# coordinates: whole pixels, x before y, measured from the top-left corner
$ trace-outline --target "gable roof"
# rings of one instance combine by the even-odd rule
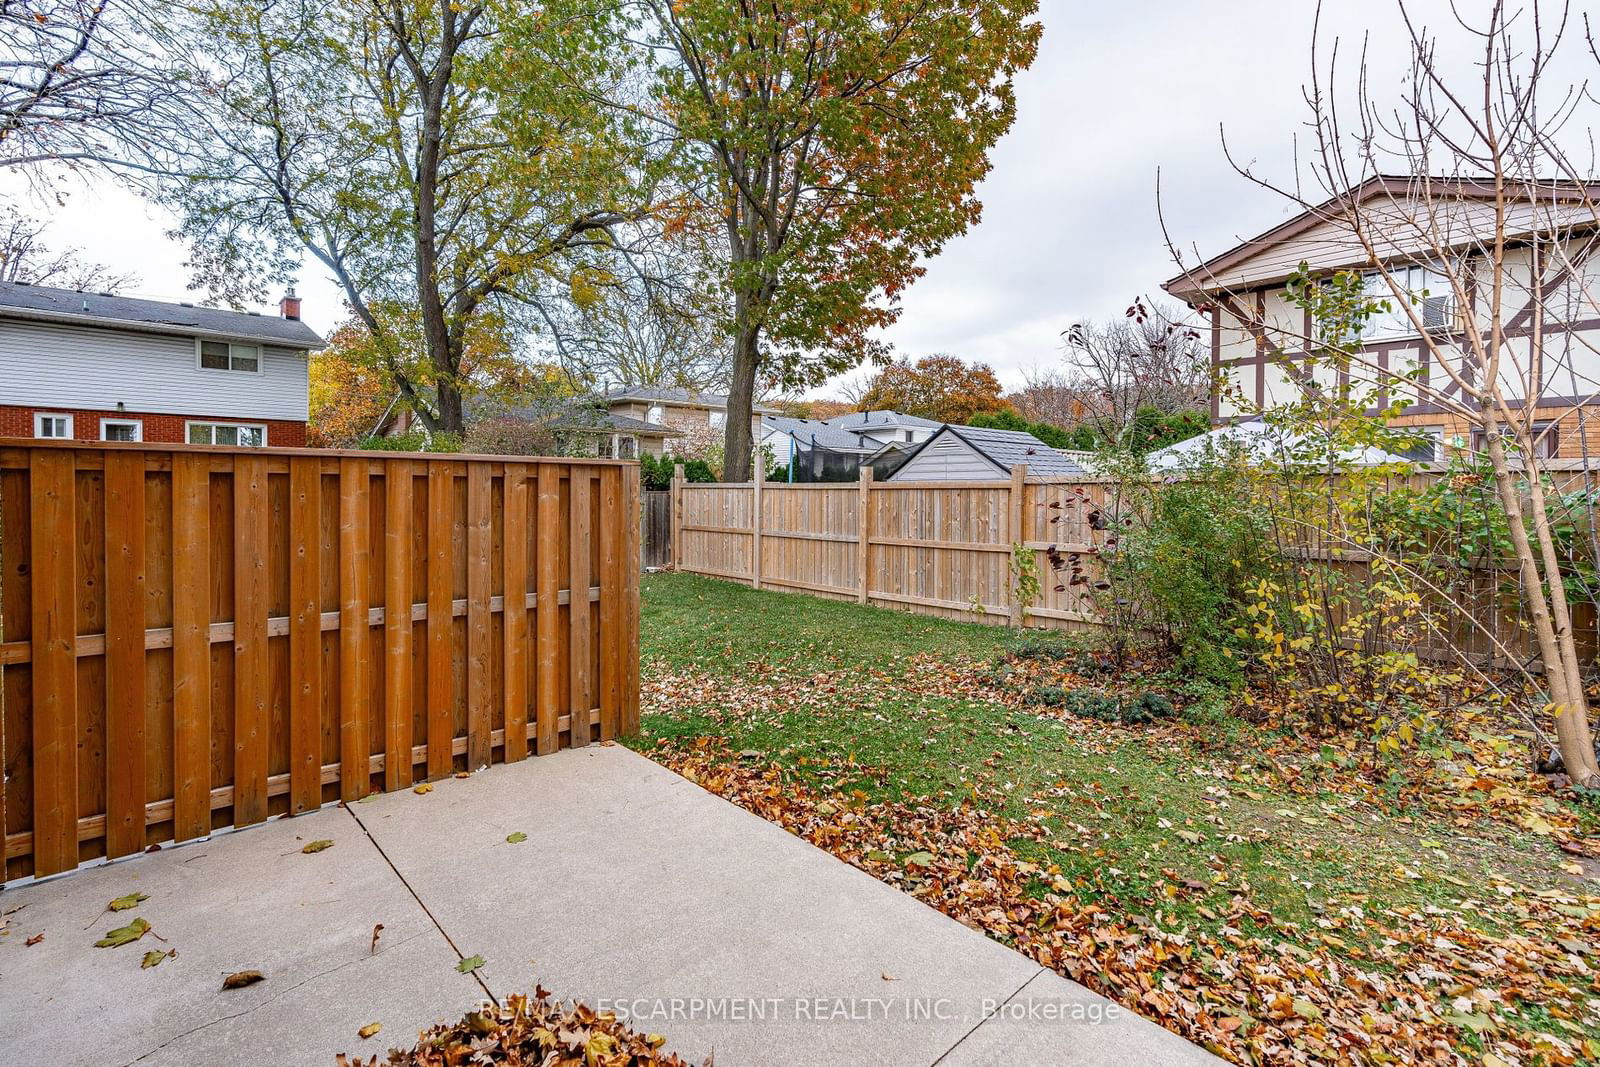
[[[869,454],[878,448],[878,443],[863,439],[860,435],[833,425],[829,422],[768,415],[763,418],[762,425],[764,431],[770,430],[793,438],[801,445],[817,445],[837,451],[848,451]]]
[[[1085,474],[1087,470],[1075,454],[1053,448],[1028,432],[943,424],[939,430],[918,445],[901,466],[909,465],[919,453],[947,434],[955,437],[992,464],[1003,474],[1009,475],[1018,464],[1025,464],[1030,475],[1052,476]]]
[[[1322,223],[1341,222],[1350,208],[1380,197],[1400,201],[1422,195],[1441,196],[1461,202],[1492,200],[1496,192],[1492,180],[1421,175],[1372,175],[1344,193],[1335,195],[1167,280],[1161,286],[1170,296],[1192,302],[1227,287],[1218,280],[1259,254],[1310,232]],[[1580,205],[1591,198],[1600,197],[1600,185],[1542,178],[1539,182],[1541,201],[1560,202]],[[1275,273],[1261,282],[1283,280]],[[1339,266],[1355,266],[1354,261]]]
[[[607,393],[604,398],[607,403],[621,401],[636,401],[681,406],[716,408],[726,408],[728,399],[725,395],[678,387],[652,386],[625,386],[619,390]],[[751,410],[757,414],[777,413],[777,409],[754,403]]]
[[[680,430],[608,411],[585,399],[558,401],[511,401],[475,396],[466,399],[465,413],[469,419],[504,418],[536,423],[547,422],[554,428],[605,433],[615,432],[628,433],[638,436],[673,437],[684,436]]]
[[[0,318],[22,319],[234,340],[250,340],[298,349],[323,349],[325,341],[304,322],[275,316],[66,289],[12,282],[0,283]]]
[[[829,425],[856,430],[872,428],[935,428],[943,424],[937,421],[890,410],[876,410],[863,412],[853,412],[831,418],[826,420]]]

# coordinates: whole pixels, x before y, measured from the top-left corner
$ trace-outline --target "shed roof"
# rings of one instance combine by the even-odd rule
[[[300,349],[324,349],[325,341],[302,321],[263,314],[144,299],[12,282],[0,283],[0,318],[15,318],[137,330],[150,332],[256,341]]]
[[[1044,476],[1068,476],[1089,473],[1081,461],[1081,455],[1053,448],[1028,432],[945,424],[926,440],[917,445],[902,467],[910,464],[918,454],[946,434],[953,436],[996,466],[1001,472],[1009,475],[1018,464],[1026,465],[1028,474]]]

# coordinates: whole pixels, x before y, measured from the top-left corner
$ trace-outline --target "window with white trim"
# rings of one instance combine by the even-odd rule
[[[646,415],[646,421],[650,423],[659,425],[664,423],[664,406],[659,404],[655,404],[648,407]]]
[[[261,351],[260,346],[208,340],[199,340],[199,364],[202,369],[259,373],[261,369]]]
[[[73,439],[73,416],[69,414],[43,413],[34,413],[34,434],[36,438],[47,439]]]
[[[137,442],[142,441],[142,421],[134,419],[119,419],[103,418],[101,422],[101,429],[100,440],[108,442]]]
[[[188,422],[187,427],[187,438],[189,444],[216,445],[243,447],[264,447],[267,442],[267,434],[265,425],[215,422]]]
[[[1385,274],[1408,296],[1412,309],[1430,332],[1455,329],[1455,310],[1454,291],[1450,280],[1440,269],[1415,265],[1389,267],[1386,272],[1373,271],[1363,275],[1363,292],[1366,297],[1385,306],[1366,321],[1362,335],[1363,340],[1378,340],[1417,335],[1417,330],[1405,306],[1397,300]]]

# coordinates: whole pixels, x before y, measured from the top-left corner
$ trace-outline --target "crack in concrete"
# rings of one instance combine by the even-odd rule
[[[128,1067],[152,1056],[186,1038],[217,1024],[244,1017],[310,983],[349,967],[376,960],[379,954],[368,954],[342,963],[307,977],[289,986],[274,990],[272,995],[241,1011],[209,1019],[174,1036],[154,1048],[148,1050],[123,1066]],[[394,942],[388,948],[389,952],[428,934],[426,930],[421,930],[409,936]]]
[[[995,1016],[991,1016],[982,1019],[964,1034],[929,1066],[936,1067],[952,1054],[957,1048]],[[995,1014],[997,1015],[1030,984],[1048,969],[1041,966],[1031,975],[998,1006]]]
[[[374,848],[415,901],[461,961],[467,958],[463,952],[385,851],[351,805],[345,805],[345,809],[360,828]],[[469,973],[492,1002],[498,1005],[500,1002],[482,976],[480,967]]]

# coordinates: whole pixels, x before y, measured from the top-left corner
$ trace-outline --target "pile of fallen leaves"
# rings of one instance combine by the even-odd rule
[[[1050,824],[1052,812],[1037,808],[1023,819],[1003,816],[1004,795],[975,786],[970,797],[875,803],[861,793],[822,791],[728,749],[719,739],[662,740],[653,756],[684,776],[1019,951],[1237,1063],[1418,1063],[1526,1067],[1600,1061],[1600,992],[1591,961],[1600,966],[1600,897],[1554,889],[1534,892],[1495,878],[1469,887],[1447,906],[1394,906],[1379,898],[1348,895],[1320,909],[1310,924],[1282,920],[1253,902],[1249,886],[1197,880],[1166,869],[1147,897],[1133,899],[1093,863],[1077,878],[1018,856],[1016,846],[1043,845],[1097,856],[1094,832],[1074,840]],[[1215,898],[1221,891],[1228,903],[1203,910],[1215,921],[1204,930],[1172,913],[1174,902]]]
[[[410,1050],[391,1049],[386,1059],[353,1057],[340,1053],[336,1060],[340,1067],[377,1067],[381,1063],[411,1067],[457,1067],[464,1064],[510,1064],[546,1067],[681,1067],[686,1063],[676,1055],[661,1051],[666,1038],[656,1034],[640,1034],[624,1025],[613,1014],[597,1012],[579,1003],[552,1002],[549,992],[539,986],[532,997],[512,995],[500,1006],[486,1006],[454,1023],[437,1025],[422,1033],[416,1046]]]

